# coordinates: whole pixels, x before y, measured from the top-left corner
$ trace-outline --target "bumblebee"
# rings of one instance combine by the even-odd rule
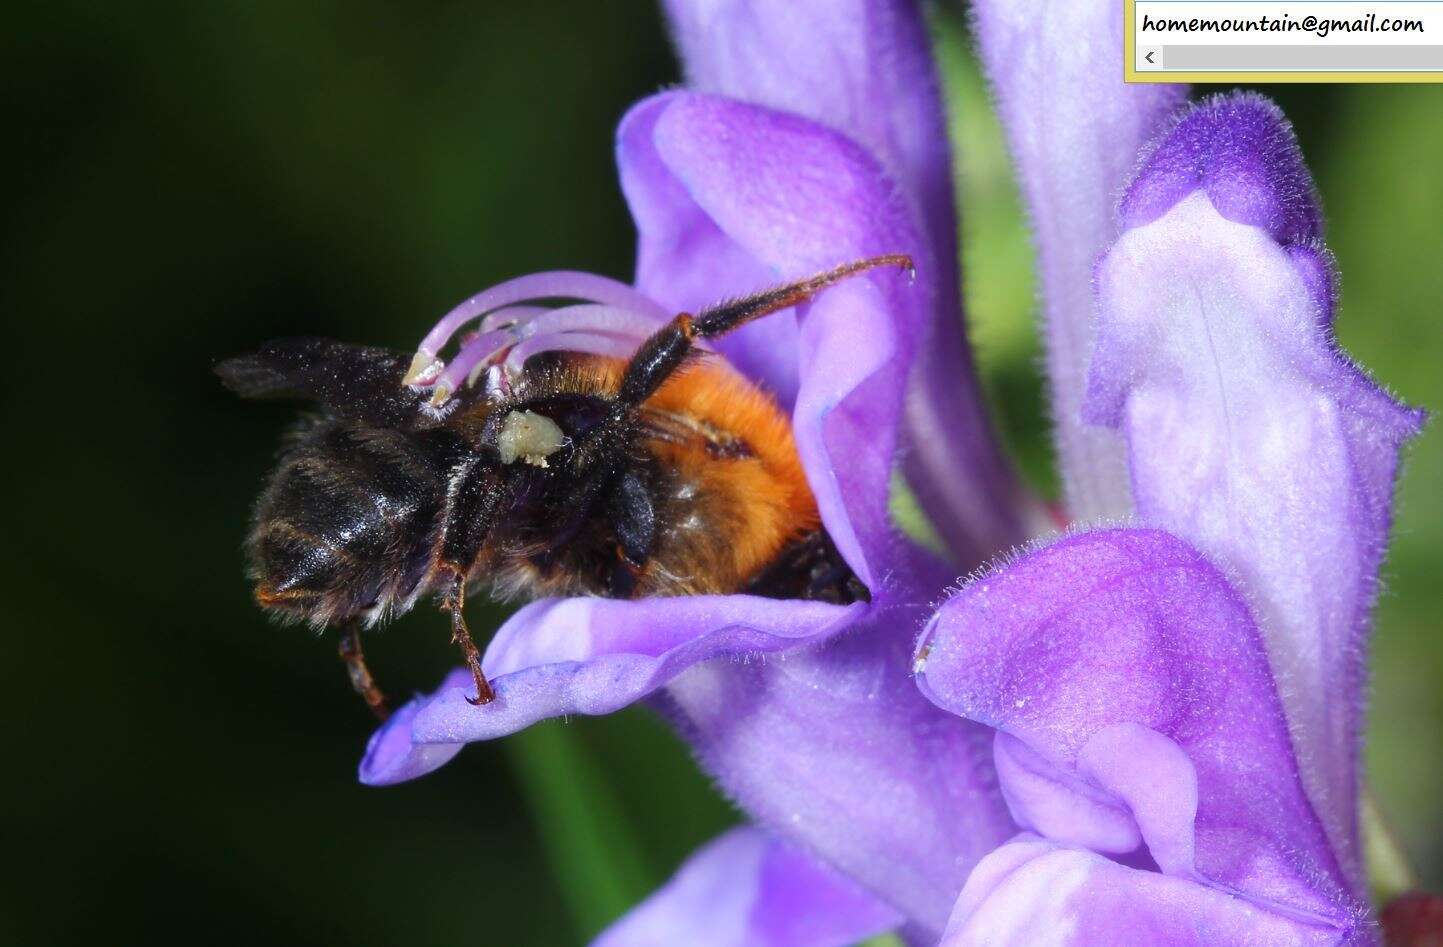
[[[467,589],[484,585],[498,598],[589,595],[621,598],[738,593],[850,603],[869,596],[828,538],[804,473],[788,418],[770,397],[719,359],[703,358],[697,343],[798,304],[854,274],[885,265],[911,269],[909,258],[895,254],[856,261],[800,281],[669,320],[626,358],[557,350],[531,356],[503,389],[485,385],[435,393],[416,383],[419,366],[401,352],[322,339],[281,339],[215,368],[225,385],[244,397],[284,397],[313,401],[320,409],[292,433],[258,501],[246,548],[258,604],[285,619],[340,627],[340,652],[357,693],[384,719],[387,703],[364,662],[358,631],[407,610],[425,595],[436,595],[476,685],[475,705],[494,699],[462,612]]]

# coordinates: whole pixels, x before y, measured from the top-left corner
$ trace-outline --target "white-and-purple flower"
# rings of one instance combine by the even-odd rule
[[[1185,108],[1182,89],[1122,85],[1120,5],[1099,0],[1062,5],[999,0],[977,3],[977,30],[1033,219],[1045,298],[1048,363],[1071,532],[1039,539],[1037,505],[1019,486],[991,433],[962,332],[953,195],[941,104],[920,11],[907,0],[834,0],[804,4],[667,0],[688,86],[639,102],[618,129],[619,175],[639,231],[635,287],[566,272],[525,277],[469,300],[424,340],[417,364],[423,382],[453,390],[504,347],[514,359],[552,347],[621,354],[668,315],[867,255],[910,253],[916,281],[881,272],[837,287],[795,313],[757,322],[714,346],[791,411],[801,456],[827,530],[873,600],[848,606],[742,597],[541,600],[518,611],[494,637],[483,662],[499,699],[471,707],[464,673],[400,710],[374,738],[360,771],[368,784],[396,783],[440,767],[466,742],[505,735],[545,718],[651,703],[692,743],[702,764],[752,821],[699,851],[667,885],[601,936],[603,945],[840,945],[893,929],[915,944],[1362,943],[1375,939],[1358,840],[1359,742],[1369,615],[1387,535],[1400,445],[1422,425],[1345,358],[1332,338],[1333,276],[1308,175],[1283,115],[1261,97],[1230,94]],[[897,533],[888,514],[893,478],[902,475],[947,545],[948,563]],[[444,371],[428,367],[452,334],[482,319]],[[548,311],[533,301],[559,296],[578,304]],[[995,562],[957,588],[952,574]]]

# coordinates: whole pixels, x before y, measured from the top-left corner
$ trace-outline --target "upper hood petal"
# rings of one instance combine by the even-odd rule
[[[937,247],[956,246],[945,123],[925,25],[918,4],[904,0],[823,0],[802,4],[779,4],[747,0],[664,0],[688,88],[799,114],[847,135],[874,154],[927,219]]]

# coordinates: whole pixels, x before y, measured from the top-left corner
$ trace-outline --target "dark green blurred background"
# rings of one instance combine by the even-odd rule
[[[0,249],[0,298],[6,330],[3,692],[9,711],[0,941],[43,944],[136,941],[569,944],[591,934],[733,818],[670,735],[643,711],[546,725],[504,742],[469,747],[450,767],[410,785],[381,790],[358,786],[353,771],[372,724],[335,665],[333,642],[269,624],[251,605],[238,551],[250,506],[289,410],[233,402],[208,375],[212,361],[279,334],[315,333],[406,348],[454,301],[510,275],[560,267],[628,276],[633,233],[612,172],[611,130],[627,104],[677,79],[657,13],[648,3],[330,3],[12,4],[0,45],[7,193]],[[1270,87],[1294,120],[1320,185],[1343,275],[1342,338],[1350,350],[1411,402],[1442,407],[1443,87]],[[1443,638],[1440,634],[1443,440],[1430,431],[1410,453],[1377,641],[1369,767],[1384,809],[1431,886],[1443,887]],[[1009,168],[955,8],[936,22],[956,117],[972,333],[1007,437],[1037,485],[1053,490],[1038,372],[1030,259]],[[442,617],[423,609],[371,643],[373,666],[394,691],[431,686],[453,661]],[[472,627],[495,626],[478,602]]]

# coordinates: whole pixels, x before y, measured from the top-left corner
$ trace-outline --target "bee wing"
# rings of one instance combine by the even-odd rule
[[[681,415],[652,408],[643,408],[639,415],[641,433],[647,438],[673,444],[680,444],[699,441],[704,442],[709,440],[705,432],[698,427],[695,422]]]
[[[393,350],[349,344],[322,338],[294,338],[268,341],[255,353],[228,359],[215,366],[216,373],[228,388],[245,398],[283,398],[315,401],[339,417],[362,420],[386,427],[406,429],[434,427],[441,422],[437,413],[427,409],[428,392],[402,385],[401,380],[410,363],[411,356]]]
[[[674,414],[644,408],[640,413],[641,430],[644,436],[648,438],[669,443],[683,443],[700,437],[699,432]]]
[[[714,457],[735,458],[750,455],[750,448],[727,432],[718,430],[693,417],[645,407],[640,414],[642,435],[653,440],[674,444],[694,444],[704,448]]]

